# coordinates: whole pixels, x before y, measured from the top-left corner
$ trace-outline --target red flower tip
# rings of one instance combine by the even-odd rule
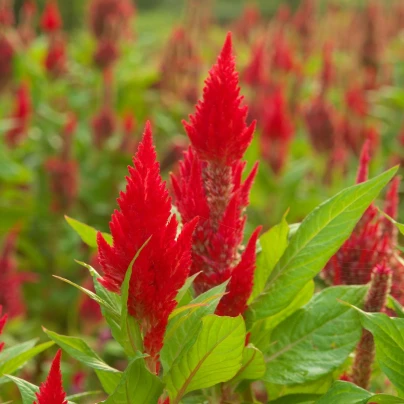
[[[133,161],[133,166],[129,167],[126,190],[120,193],[118,201],[120,209],[113,213],[110,228],[113,239],[113,246],[109,245],[99,232],[97,237],[99,260],[104,274],[100,281],[107,290],[119,293],[128,267],[135,255],[149,238],[148,242],[143,248],[133,266],[133,272],[130,282],[128,308],[130,314],[139,322],[144,338],[145,351],[149,354],[151,363],[150,369],[156,371],[156,362],[163,343],[163,339],[169,316],[176,306],[175,298],[178,290],[184,283],[189,273],[191,262],[191,244],[193,231],[198,220],[196,218],[184,226],[181,232],[177,237],[177,220],[171,212],[171,202],[166,185],[162,180],[153,142],[150,123],[147,121],[143,137]]]
[[[400,179],[399,177],[395,177],[391,182],[391,183],[386,194],[386,199],[385,203],[384,208],[385,213],[394,219],[397,219],[399,200],[399,193]]]
[[[1,318],[2,310],[2,305],[0,305],[0,335],[1,335],[8,318],[7,314],[4,314]],[[4,343],[0,343],[0,352],[1,352],[4,346]]]
[[[224,45],[216,63],[210,71],[203,92],[203,98],[197,103],[195,115],[190,115],[190,122],[183,122],[185,128],[193,146],[202,160],[207,160],[223,165],[230,165],[235,161],[241,158],[252,139],[255,126],[255,122],[248,126],[246,124],[246,118],[248,110],[247,106],[241,106],[242,99],[238,82],[238,75],[235,69],[235,64],[232,47],[231,33],[228,33]]]
[[[41,27],[43,31],[49,33],[53,33],[59,30],[62,26],[62,20],[58,6],[56,0],[51,0],[47,2],[41,18]]]
[[[61,370],[60,371],[61,354],[61,350],[59,349],[52,363],[50,371],[48,376],[45,382],[41,384],[39,392],[36,395],[37,399],[33,404],[67,404],[66,395],[65,391],[63,390]]]
[[[361,151],[359,168],[358,169],[356,183],[358,184],[367,181],[368,177],[368,173],[370,158],[370,139],[366,140],[363,146]]]

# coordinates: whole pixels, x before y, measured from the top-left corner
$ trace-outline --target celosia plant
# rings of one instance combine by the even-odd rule
[[[4,314],[2,317],[2,305],[0,305],[0,335],[2,334],[4,327],[7,321],[7,314]],[[2,341],[0,344],[0,352],[2,351],[4,347],[4,343]]]

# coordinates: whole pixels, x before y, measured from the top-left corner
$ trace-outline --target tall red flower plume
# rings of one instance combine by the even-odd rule
[[[1,335],[5,325],[7,321],[7,314],[4,314],[2,317],[2,305],[0,305],[0,335]],[[1,352],[4,346],[4,343],[0,343],[0,352]]]
[[[251,142],[256,122],[247,127],[245,120],[248,110],[247,106],[241,106],[243,98],[240,94],[240,89],[238,83],[238,75],[235,69],[235,61],[233,56],[231,34],[229,33],[217,61],[210,71],[203,92],[203,99],[198,102],[195,114],[190,116],[190,122],[183,122],[184,126],[194,148],[201,159],[228,165],[240,159]]]
[[[13,72],[13,66],[14,48],[9,40],[4,34],[0,34],[0,91],[11,81]]]
[[[13,25],[14,21],[14,15],[13,11],[12,2],[7,0],[5,1],[0,1],[0,29],[3,25],[5,27],[9,27]]]
[[[14,121],[14,127],[9,130],[6,134],[6,140],[7,144],[11,147],[15,146],[21,139],[24,135],[27,129],[30,117],[32,111],[30,95],[28,85],[22,84],[17,90],[15,100],[14,110],[12,114],[12,117]]]
[[[94,56],[94,62],[97,67],[102,70],[107,69],[112,66],[119,56],[119,50],[116,41],[111,40],[107,39],[103,39],[98,42],[96,50]]]
[[[146,241],[150,238],[134,263],[129,289],[128,312],[139,322],[144,338],[145,351],[151,356],[150,368],[155,372],[158,356],[163,344],[163,339],[169,316],[176,306],[175,298],[178,290],[184,283],[188,275],[191,262],[191,247],[192,235],[197,219],[185,225],[177,238],[177,220],[171,212],[171,201],[165,184],[161,179],[159,165],[156,161],[156,154],[153,144],[150,123],[147,123],[143,137],[133,161],[134,166],[129,168],[126,191],[121,193],[118,202],[120,210],[113,213],[110,228],[113,239],[113,246],[109,245],[99,232],[97,239],[99,252],[99,259],[104,274],[100,281],[104,287],[113,292],[119,293],[128,267],[135,255]]]
[[[59,349],[52,363],[50,371],[47,378],[45,382],[41,384],[39,392],[35,394],[37,398],[34,404],[67,404],[66,394],[63,388],[62,381],[62,377],[60,368],[61,356],[61,350]]]
[[[54,36],[50,40],[45,60],[45,67],[48,73],[55,77],[63,75],[67,69],[67,58],[66,45],[65,41],[62,37],[58,36]]]
[[[284,36],[282,31],[275,36],[273,45],[274,49],[272,57],[272,65],[274,69],[285,72],[289,72],[294,69],[295,65],[294,57],[292,49],[289,45]]]
[[[261,136],[261,153],[272,168],[275,173],[279,173],[285,164],[288,154],[289,146],[294,130],[292,120],[288,113],[286,100],[284,96],[283,90],[280,86],[266,101],[264,109],[263,126]]]
[[[92,118],[92,126],[94,143],[98,148],[102,148],[106,140],[112,136],[115,130],[116,126],[116,119],[113,110],[109,106],[105,106]]]
[[[45,6],[45,8],[41,17],[41,22],[40,22],[42,30],[47,33],[53,33],[61,29],[62,25],[62,20],[58,6],[57,1],[55,0],[48,0]]]
[[[255,265],[255,241],[258,235],[259,229],[252,235],[246,249],[241,254],[244,228],[246,218],[244,211],[248,204],[249,194],[258,166],[254,167],[247,179],[243,183],[242,176],[246,163],[240,160],[252,138],[254,125],[246,126],[247,107],[240,107],[242,98],[239,94],[238,80],[231,45],[231,38],[229,33],[217,64],[211,69],[209,77],[206,81],[202,99],[197,105],[195,115],[191,116],[191,123],[184,125],[192,144],[180,165],[179,175],[172,175],[172,183],[176,200],[176,205],[185,224],[197,215],[200,220],[194,235],[191,273],[203,272],[194,280],[195,291],[199,294],[231,278],[227,288],[228,296],[223,298],[218,310],[220,314],[236,316],[244,312],[252,288]]]
[[[261,39],[252,49],[251,58],[242,75],[242,80],[246,83],[252,87],[258,87],[267,84],[267,79],[265,75],[265,61],[266,57],[265,42]]]

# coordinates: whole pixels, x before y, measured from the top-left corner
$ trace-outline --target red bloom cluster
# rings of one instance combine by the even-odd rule
[[[49,45],[45,60],[45,67],[48,72],[52,75],[56,77],[64,74],[67,69],[66,65],[67,61],[66,46],[65,40],[60,36],[55,36],[50,39]]]
[[[95,145],[100,149],[102,148],[106,140],[112,136],[115,130],[116,126],[116,120],[115,115],[111,108],[105,105],[93,118],[92,122],[93,136]]]
[[[171,211],[171,201],[165,184],[161,179],[159,165],[156,161],[156,154],[153,144],[150,124],[147,122],[142,141],[133,160],[134,166],[129,168],[126,191],[121,193],[118,201],[121,211],[115,211],[110,222],[110,228],[113,239],[113,246],[109,245],[99,232],[97,239],[99,252],[99,260],[104,273],[100,281],[108,290],[119,293],[128,267],[136,254],[146,241],[150,238],[134,263],[129,289],[128,311],[138,321],[144,337],[144,351],[150,355],[148,362],[150,370],[158,371],[157,362],[169,316],[176,306],[175,298],[178,290],[184,283],[188,275],[191,262],[191,249],[192,235],[197,219],[185,225],[177,238],[178,223]]]
[[[258,228],[252,235],[245,250],[241,253],[244,226],[246,218],[242,213],[248,204],[248,197],[257,169],[257,164],[243,183],[241,179],[245,164],[241,159],[252,139],[255,123],[247,126],[245,121],[248,110],[246,106],[241,106],[242,98],[239,93],[238,76],[235,70],[235,66],[230,33],[216,63],[212,68],[206,81],[202,99],[196,107],[196,113],[190,116],[190,123],[184,122],[184,126],[191,141],[192,145],[180,166],[179,176],[171,176],[176,199],[176,205],[185,224],[197,216],[201,218],[194,235],[192,273],[202,272],[194,281],[195,290],[199,294],[231,278],[227,290],[228,294],[223,297],[217,310],[218,314],[236,316],[244,312],[248,298],[251,292],[255,267],[255,246],[259,231]]]
[[[249,42],[250,39],[253,33],[259,24],[261,19],[261,15],[260,10],[256,5],[249,4],[244,7],[241,17],[235,22],[234,31],[237,37],[245,41],[245,42]]]
[[[14,22],[14,15],[13,11],[12,2],[8,0],[3,0],[1,1],[0,2],[0,29],[2,26],[7,27],[12,26]]]
[[[2,317],[2,307],[0,304],[0,335],[1,335],[5,325],[7,321],[7,314],[4,314]],[[4,347],[4,343],[0,343],[0,353]]]
[[[0,32],[0,92],[9,83],[12,77],[13,69],[13,65],[14,49],[10,41],[7,36]]]
[[[255,44],[252,49],[251,58],[242,75],[242,79],[245,83],[254,88],[267,84],[267,80],[264,67],[266,63],[265,41],[261,40]]]
[[[393,285],[391,294],[402,302],[404,295],[402,288],[404,281],[404,267],[400,262],[396,252],[397,238],[397,231],[387,219],[379,214],[377,208],[372,204],[366,211],[356,226],[350,237],[328,263],[322,272],[322,276],[327,283],[336,285],[345,284],[349,285],[366,284],[371,280],[372,272],[377,265],[385,264],[392,272]],[[385,210],[396,219],[397,212],[399,179],[395,178],[392,182],[387,194]],[[363,147],[357,179],[357,184],[367,180],[368,172],[370,140]]]
[[[273,45],[274,49],[272,57],[272,61],[271,65],[273,68],[282,72],[289,72],[294,69],[295,65],[294,56],[292,50],[284,36],[283,31],[281,31],[275,36]]]
[[[61,356],[61,350],[59,349],[52,363],[50,371],[47,378],[45,382],[41,384],[39,392],[35,394],[37,398],[33,404],[67,404],[66,394],[63,388],[62,381],[62,377],[60,368]]]
[[[14,121],[14,125],[6,134],[6,140],[7,144],[11,147],[15,146],[21,139],[25,134],[28,128],[28,125],[31,114],[31,100],[28,86],[25,84],[21,84],[19,88],[17,89],[15,101],[14,110],[12,114],[12,118]]]
[[[288,155],[290,142],[292,138],[294,131],[292,120],[288,113],[283,88],[279,87],[275,91],[267,100],[265,103],[262,132],[261,137],[261,151],[264,157],[268,162],[275,173],[279,173],[284,166]]]
[[[115,41],[108,39],[104,39],[98,42],[97,47],[94,56],[94,61],[97,66],[102,70],[107,69],[112,66],[114,62],[118,59],[119,55],[119,51],[117,45]]]
[[[56,0],[48,0],[45,6],[45,8],[41,17],[41,28],[44,32],[49,33],[54,33],[58,31],[62,28],[62,20],[58,6]]]

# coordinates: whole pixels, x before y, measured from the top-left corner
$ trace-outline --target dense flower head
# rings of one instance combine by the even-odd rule
[[[282,87],[278,87],[270,97],[268,97],[265,103],[264,111],[263,124],[261,136],[261,152],[276,174],[283,168],[287,157],[289,146],[294,130],[292,121],[287,110],[287,104]]]
[[[32,110],[30,93],[27,84],[23,84],[16,90],[14,109],[12,113],[12,118],[14,121],[14,125],[6,134],[6,141],[9,146],[15,146],[21,139],[24,135],[28,128],[28,125]]]
[[[203,98],[197,104],[195,114],[190,115],[190,122],[183,122],[186,131],[194,148],[202,160],[208,160],[223,165],[230,165],[242,157],[252,139],[255,123],[248,126],[245,121],[248,110],[247,106],[241,106],[242,99],[238,82],[238,75],[235,69],[235,63],[232,48],[231,34],[229,33],[216,63],[211,69],[203,91]]]
[[[95,145],[99,148],[102,148],[106,140],[110,138],[113,134],[115,130],[116,126],[116,120],[115,115],[112,109],[108,106],[104,106],[93,118],[92,123],[93,137]]]
[[[36,397],[34,404],[67,404],[66,394],[63,388],[62,381],[62,377],[60,368],[61,356],[61,350],[59,349],[53,360],[50,371],[47,378],[45,382],[42,383],[40,387],[39,392],[35,393]]]
[[[4,34],[0,34],[0,91],[9,83],[12,77],[13,71],[13,66],[14,48],[12,44],[8,38]]]
[[[116,60],[118,59],[119,55],[119,51],[117,46],[116,41],[111,40],[107,39],[103,39],[98,42],[96,50],[94,54],[94,62],[97,67],[102,70],[106,69],[113,65]]]
[[[265,63],[266,59],[265,44],[263,40],[261,40],[253,46],[250,61],[243,72],[242,76],[242,80],[246,83],[252,87],[256,87],[264,85],[267,83],[267,79],[265,75]]]
[[[62,26],[62,17],[61,17],[57,2],[56,0],[48,0],[45,6],[45,8],[41,17],[41,27],[44,32],[49,33],[53,33],[60,30]]]
[[[66,45],[65,40],[59,36],[55,36],[50,40],[45,60],[45,67],[47,72],[53,76],[57,77],[62,75],[66,72],[67,68],[67,58]]]
[[[295,65],[294,57],[292,49],[289,45],[287,41],[284,36],[283,31],[281,31],[275,36],[273,44],[274,48],[271,63],[272,67],[277,70],[285,72],[289,72],[294,69]]]
[[[2,317],[2,305],[0,305],[0,335],[1,335],[5,325],[7,321],[7,314],[4,314]],[[0,343],[0,353],[4,347],[4,343]]]
[[[134,166],[129,168],[126,191],[121,193],[118,202],[120,210],[113,213],[110,228],[113,239],[113,246],[108,245],[100,233],[97,238],[99,253],[99,261],[103,269],[103,275],[100,281],[104,287],[113,292],[119,293],[127,270],[135,255],[148,239],[148,241],[134,263],[129,289],[128,311],[139,323],[143,334],[145,350],[155,362],[162,347],[164,334],[169,316],[176,306],[175,298],[178,290],[184,283],[188,275],[191,262],[191,247],[192,235],[197,219],[194,219],[183,227],[181,233],[177,236],[178,223],[175,216],[171,212],[171,201],[165,184],[161,179],[159,165],[156,161],[156,153],[153,145],[150,124],[147,123],[143,137],[133,161]]]

